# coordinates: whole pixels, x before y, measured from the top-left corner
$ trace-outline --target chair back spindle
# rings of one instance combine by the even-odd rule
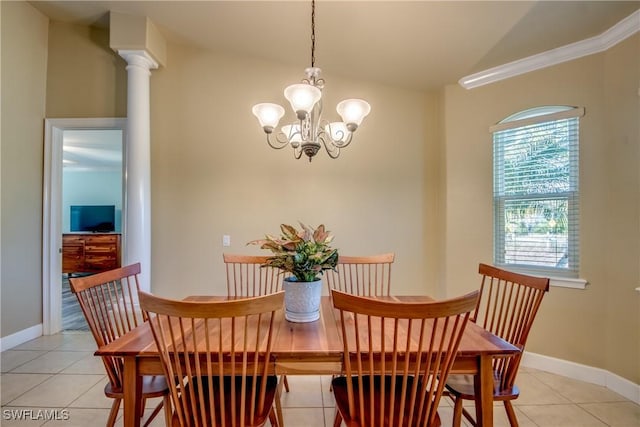
[[[278,268],[267,266],[263,267],[261,266],[267,262],[268,256],[260,256],[229,254],[224,253],[223,258],[225,265],[227,281],[227,290],[228,296],[247,296],[251,297],[275,293],[282,289],[282,282],[285,276]]]
[[[336,289],[340,291],[356,295],[365,296],[386,296],[390,295],[391,266],[394,261],[395,255],[393,252],[384,254],[369,256],[340,256],[335,271],[331,270],[326,271],[324,275],[329,291]]]

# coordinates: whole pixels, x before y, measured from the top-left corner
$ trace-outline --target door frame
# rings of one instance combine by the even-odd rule
[[[43,238],[42,255],[42,273],[43,335],[49,335],[54,334],[62,330],[62,218],[62,181],[63,159],[63,131],[68,130],[122,130],[123,175],[122,186],[123,184],[122,225],[121,229],[123,234],[120,242],[125,242],[126,201],[127,139],[127,118],[66,118],[64,119],[45,119],[44,146],[43,203],[42,234]]]

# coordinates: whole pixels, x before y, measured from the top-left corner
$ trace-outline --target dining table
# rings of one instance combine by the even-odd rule
[[[275,364],[276,374],[297,375],[338,375],[342,372],[343,348],[341,333],[340,313],[334,308],[330,296],[323,296],[321,300],[320,318],[314,322],[298,323],[289,321],[284,318],[284,310],[280,310],[276,313],[274,339],[272,346],[272,354]],[[495,356],[506,356],[519,352],[518,348],[500,338],[472,322],[468,322],[459,346],[451,374],[473,374],[476,399],[475,403],[477,426],[493,427],[493,399],[494,383],[492,361]],[[123,383],[124,427],[140,426],[141,410],[141,379],[141,375],[163,375],[163,369],[158,351],[149,324],[146,322],[96,351],[95,356],[122,357],[124,362]],[[427,296],[386,296],[377,298],[402,302],[416,302],[434,300]],[[185,301],[206,302],[225,300],[229,297],[213,296],[188,296]]]

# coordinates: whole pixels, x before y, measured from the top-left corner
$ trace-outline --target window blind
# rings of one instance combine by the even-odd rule
[[[547,107],[543,110],[527,110],[511,117],[492,128],[494,144],[494,247],[496,264],[535,270],[550,271],[558,275],[577,276],[579,268],[579,204],[578,179],[579,116],[584,113],[584,109],[565,107],[559,112]],[[540,111],[544,112],[540,115],[535,114]]]

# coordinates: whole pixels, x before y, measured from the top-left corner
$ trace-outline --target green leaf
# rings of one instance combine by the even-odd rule
[[[262,249],[270,250],[274,255],[268,258],[264,265],[277,268],[284,272],[292,274],[299,281],[304,282],[316,280],[326,270],[335,269],[338,259],[338,250],[330,246],[333,237],[322,224],[314,230],[300,222],[301,230],[287,224],[280,224],[281,233],[280,237],[267,234],[265,239],[259,239],[247,243],[260,245]]]

